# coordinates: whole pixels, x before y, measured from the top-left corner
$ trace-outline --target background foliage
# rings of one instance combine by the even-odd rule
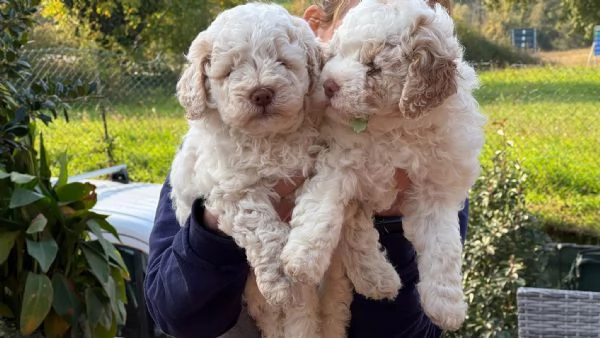
[[[89,95],[95,90],[96,85],[77,82],[71,84],[45,79],[33,80],[28,61],[23,56],[23,47],[27,42],[30,29],[35,23],[36,1],[0,1],[0,53],[3,57],[0,62],[0,320],[0,335],[9,337],[30,335],[53,337],[73,336],[114,337],[117,332],[117,326],[125,323],[125,281],[128,277],[128,271],[116,248],[105,238],[103,232],[107,232],[118,238],[117,231],[106,221],[106,217],[90,211],[96,202],[95,187],[89,184],[68,181],[66,156],[58,157],[61,168],[57,179],[53,182],[43,136],[37,127],[41,123],[48,125],[61,114],[67,119],[68,101]],[[16,85],[23,81],[28,85]]]
[[[477,30],[491,40],[506,44],[510,44],[510,28],[535,27],[538,31],[538,40],[540,48],[544,50],[561,50],[591,45],[593,26],[600,23],[600,2],[592,0],[455,0],[455,19],[469,24],[473,29]]]
[[[42,0],[43,14],[47,24],[35,32],[42,45],[52,41],[64,43],[64,39],[57,39],[56,36],[67,37],[71,44],[90,47],[90,40],[96,46],[133,55],[154,55],[158,53],[184,53],[195,35],[206,27],[211,20],[223,9],[245,2],[244,0],[208,0],[204,1],[184,0],[151,0],[147,1],[133,0]],[[510,29],[524,26],[537,28],[540,48],[547,50],[575,48],[590,45],[594,26],[600,23],[600,2],[593,0],[455,0],[454,17],[489,39],[505,44],[510,42]],[[298,16],[311,2],[307,0],[281,0],[280,2]]]
[[[454,13],[459,37],[465,48],[466,58],[478,68],[482,86],[476,93],[482,112],[490,118],[486,131],[487,140],[482,159],[484,170],[472,193],[470,226],[465,251],[465,284],[471,306],[467,323],[456,337],[516,337],[515,291],[519,285],[540,285],[539,272],[546,258],[540,248],[549,240],[543,229],[556,241],[564,240],[585,242],[600,238],[600,165],[597,146],[600,142],[598,95],[600,91],[600,69],[597,58],[588,63],[591,29],[600,19],[598,9],[600,2],[592,0],[456,0]],[[101,1],[83,0],[42,0],[40,21],[24,54],[32,63],[32,76],[13,82],[16,89],[32,87],[41,80],[46,80],[51,95],[54,81],[82,79],[82,85],[94,81],[99,85],[93,97],[72,104],[69,123],[61,118],[48,125],[37,124],[47,142],[48,161],[53,172],[59,172],[63,162],[55,160],[68,148],[70,154],[69,169],[75,174],[125,162],[134,181],[163,182],[175,152],[187,127],[182,110],[174,97],[175,84],[184,62],[183,55],[192,39],[222,9],[244,1],[240,0],[220,1],[149,1],[146,8],[140,0]],[[534,27],[538,29],[539,47],[545,52],[516,50],[509,46],[511,28]],[[282,4],[298,15],[310,4],[310,0],[281,0]],[[505,134],[513,139],[514,143],[507,141]]]

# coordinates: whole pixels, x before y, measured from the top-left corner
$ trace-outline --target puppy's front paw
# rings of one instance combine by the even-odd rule
[[[422,282],[418,284],[418,289],[421,299],[421,303],[424,311],[434,324],[445,330],[455,331],[460,328],[465,319],[467,311],[467,305],[464,299],[464,295],[461,287],[433,282]]]
[[[260,291],[263,295],[266,301],[271,305],[277,307],[284,307],[288,305],[292,302],[293,297],[292,290],[292,284],[289,278],[283,275],[278,278],[271,281],[262,281],[258,283],[258,287]]]
[[[307,246],[293,242],[289,242],[284,248],[281,257],[284,273],[296,282],[311,285],[317,285],[321,280],[327,267],[328,260],[325,257],[317,255]]]
[[[363,272],[357,271],[357,274],[351,277],[356,292],[368,298],[376,300],[388,299],[391,300],[395,299],[399,291],[402,287],[402,283],[398,274],[390,263],[386,262],[385,263],[375,267],[375,266],[367,272],[361,271]]]

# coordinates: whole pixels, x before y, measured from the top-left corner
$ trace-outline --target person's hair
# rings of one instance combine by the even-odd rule
[[[434,6],[436,2],[443,6],[450,15],[452,15],[452,0],[428,0],[428,4],[429,2],[430,6]]]
[[[328,25],[339,20],[345,13],[345,12],[349,10],[351,1],[349,0],[313,0],[314,4],[320,8],[323,13],[323,17],[319,18],[321,24]]]
[[[321,9],[323,13],[323,17],[320,18],[320,23],[327,25],[337,21],[349,10],[351,1],[349,0],[313,0],[313,3]],[[452,12],[452,0],[428,0],[428,2],[432,7],[436,2],[441,4],[448,12],[451,16]]]

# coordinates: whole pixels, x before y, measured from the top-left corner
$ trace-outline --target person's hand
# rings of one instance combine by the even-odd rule
[[[272,201],[275,208],[279,215],[280,219],[284,222],[289,222],[294,206],[295,199],[294,193],[298,187],[300,187],[304,182],[306,178],[299,176],[293,178],[291,182],[282,180],[278,182],[274,188],[274,190],[280,197],[279,201]],[[204,225],[211,230],[223,234],[218,228],[218,218],[214,215],[205,210],[203,218]]]
[[[280,201],[273,201],[274,206],[283,222],[289,222],[291,218],[293,209],[295,205],[295,191],[305,182],[305,178],[301,176],[292,179],[292,182],[286,181],[279,181],[274,188],[275,192],[280,196]]]
[[[402,216],[401,207],[404,201],[405,193],[412,184],[406,172],[401,169],[397,169],[395,173],[395,178],[399,192],[396,197],[395,201],[390,209],[380,212],[375,215],[379,216]]]

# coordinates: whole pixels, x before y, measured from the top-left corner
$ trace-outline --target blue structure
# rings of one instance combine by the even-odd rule
[[[600,56],[600,25],[596,25],[594,29],[594,36],[593,41],[594,55],[596,56]]]
[[[516,28],[511,30],[511,41],[513,46],[517,48],[524,49],[537,49],[537,32],[536,28]]]

